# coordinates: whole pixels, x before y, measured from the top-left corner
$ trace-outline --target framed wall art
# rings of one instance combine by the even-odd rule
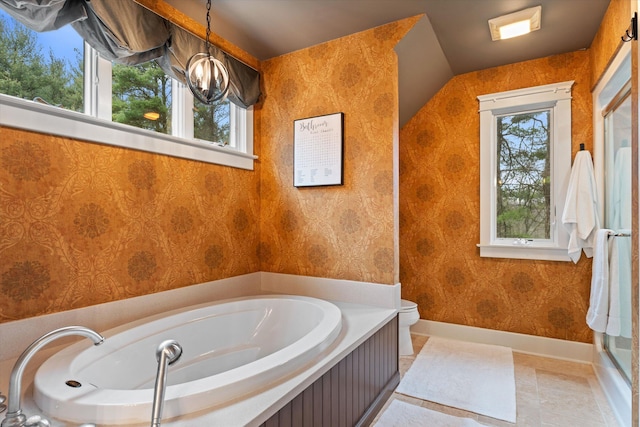
[[[294,187],[306,187],[343,185],[344,141],[343,137],[344,115],[342,112],[302,119],[294,120],[294,142],[293,146],[294,156]]]

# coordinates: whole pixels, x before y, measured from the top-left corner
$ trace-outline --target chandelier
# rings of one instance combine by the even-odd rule
[[[186,68],[186,78],[188,86],[195,97],[201,102],[205,104],[212,104],[226,98],[229,88],[229,75],[227,70],[223,63],[217,59],[211,56],[209,47],[210,27],[210,18],[211,0],[207,0],[207,12],[206,17],[207,23],[206,38],[205,42],[206,48],[206,52],[197,53],[188,60]]]

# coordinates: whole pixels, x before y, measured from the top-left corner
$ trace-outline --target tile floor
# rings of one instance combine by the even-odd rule
[[[517,421],[515,426],[520,427],[619,427],[616,419],[590,365],[513,352],[516,386]],[[485,425],[495,427],[513,427],[514,424],[458,409],[403,395],[395,392],[386,403],[385,408],[394,398],[452,415],[471,418]],[[400,373],[402,377],[408,369],[429,337],[418,335],[412,335],[414,356],[400,356]]]

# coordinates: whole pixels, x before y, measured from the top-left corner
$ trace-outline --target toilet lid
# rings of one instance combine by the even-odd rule
[[[409,311],[413,310],[417,308],[417,304],[414,302],[407,300],[401,299],[401,307],[400,311]]]

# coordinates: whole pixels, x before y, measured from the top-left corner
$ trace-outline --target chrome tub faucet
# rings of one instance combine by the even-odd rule
[[[8,406],[5,418],[0,425],[0,427],[17,427],[40,426],[48,426],[50,422],[38,416],[27,418],[22,412],[20,399],[22,379],[26,365],[41,348],[53,341],[63,337],[77,335],[89,338],[94,342],[94,345],[101,345],[104,341],[104,337],[96,332],[88,328],[79,326],[69,326],[52,331],[35,340],[18,358],[12,370],[10,377],[8,395]]]

